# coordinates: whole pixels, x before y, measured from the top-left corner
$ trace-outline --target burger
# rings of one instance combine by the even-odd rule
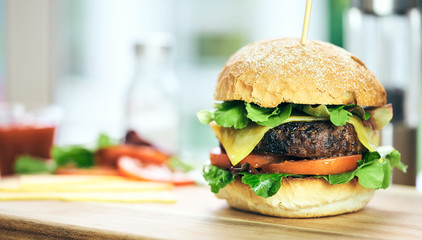
[[[301,45],[299,39],[274,39],[254,42],[242,48],[230,57],[219,75],[214,96],[218,103],[214,104],[214,109],[197,112],[198,117],[201,122],[210,126],[221,144],[210,152],[210,164],[204,167],[204,177],[218,198],[225,199],[232,208],[273,216],[293,218],[304,218],[328,216],[357,211],[363,208],[373,196],[374,190],[387,188],[390,184],[392,169],[397,168],[406,172],[406,166],[400,162],[400,153],[391,147],[378,147],[378,131],[392,119],[392,105],[386,105],[386,93],[382,85],[362,61],[345,50],[328,43],[310,40],[306,45]]]

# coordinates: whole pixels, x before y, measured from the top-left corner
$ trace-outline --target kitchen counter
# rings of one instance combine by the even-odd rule
[[[82,202],[41,201],[16,201],[0,202],[0,239],[38,238],[43,239],[103,239],[110,238],[117,239],[259,239],[287,238],[296,239],[422,239],[422,193],[415,192],[415,188],[395,185],[386,190],[378,190],[369,204],[362,210],[356,213],[346,214],[337,216],[312,219],[287,219],[263,216],[231,209],[225,202],[214,197],[207,187],[178,187],[174,191],[179,201],[175,204],[153,204],[149,203],[129,204]]]

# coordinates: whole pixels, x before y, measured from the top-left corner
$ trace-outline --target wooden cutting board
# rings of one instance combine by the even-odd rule
[[[263,216],[235,210],[228,207],[225,201],[217,199],[209,191],[207,187],[198,187],[182,187],[174,190],[179,202],[175,204],[148,204],[144,203],[134,204],[93,203],[48,201],[18,201],[0,202],[0,239],[20,239],[24,238],[39,239],[276,239],[369,239],[422,239],[422,194],[417,192],[412,187],[393,186],[386,190],[378,190],[373,199],[366,208],[359,212],[332,217],[312,219],[286,219]]]

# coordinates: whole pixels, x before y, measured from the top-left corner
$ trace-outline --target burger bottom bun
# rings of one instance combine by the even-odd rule
[[[222,199],[226,199],[230,206],[238,209],[273,216],[291,218],[307,218],[328,216],[357,211],[361,209],[367,204],[374,194],[374,190],[365,188],[359,184],[356,178],[345,184],[340,184],[330,185],[325,179],[321,178],[308,177],[306,178],[283,178],[280,190],[274,195],[266,199],[255,194],[248,185],[243,184],[238,178],[232,183],[223,188],[216,196]]]

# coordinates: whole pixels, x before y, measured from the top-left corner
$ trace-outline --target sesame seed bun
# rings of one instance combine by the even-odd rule
[[[275,107],[281,103],[342,105],[347,104],[355,104],[363,106],[380,106],[386,104],[386,92],[378,80],[373,74],[359,59],[343,49],[328,43],[309,40],[305,46],[300,45],[300,39],[275,39],[271,40],[254,42],[244,47],[231,56],[218,77],[218,82],[214,96],[216,100],[226,101],[239,100],[255,103],[262,107]]]

